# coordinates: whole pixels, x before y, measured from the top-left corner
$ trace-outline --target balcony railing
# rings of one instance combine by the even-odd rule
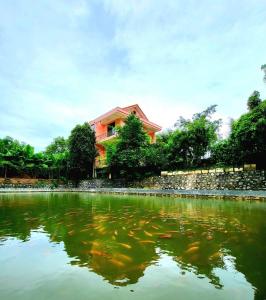
[[[111,129],[113,130],[110,130],[107,132],[103,134],[96,136],[96,140],[97,142],[102,141],[110,137],[113,137],[117,135],[117,133],[115,129]]]

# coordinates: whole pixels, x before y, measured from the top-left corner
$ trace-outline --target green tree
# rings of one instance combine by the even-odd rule
[[[49,177],[53,177],[55,176],[58,178],[66,178],[68,177],[69,169],[69,149],[68,140],[63,137],[58,136],[60,137],[55,138],[51,144],[46,147],[45,155],[47,160],[50,163],[43,165],[43,166],[48,168],[49,172]]]
[[[261,103],[260,94],[258,91],[254,91],[248,99],[247,104],[249,112],[250,111],[254,109],[256,107]]]
[[[144,162],[146,174],[144,175],[149,175],[160,174],[160,172],[167,164],[167,160],[164,149],[159,143],[154,143],[156,144],[149,144],[145,147],[143,148]]]
[[[232,149],[231,141],[228,139],[225,139],[217,141],[217,143],[213,144],[211,148],[211,157],[212,163],[213,163],[218,166],[227,166],[234,165],[236,160],[234,156],[234,153]]]
[[[10,137],[6,137],[2,139],[0,139],[0,167],[2,168],[4,175],[5,178],[10,175],[11,176],[16,176],[21,175],[24,171],[25,173],[25,166],[26,160],[34,155],[34,148],[24,143],[20,143],[20,142]]]
[[[122,176],[128,180],[136,178],[140,176],[140,169],[145,167],[145,153],[144,149],[148,146],[149,139],[143,128],[141,121],[134,114],[130,114],[125,121],[125,125],[118,129],[118,141],[115,147],[109,150],[108,156],[109,166],[113,174],[117,176]]]
[[[95,133],[87,122],[82,125],[77,125],[71,132],[69,139],[69,155],[71,171],[71,177],[77,180],[92,176],[93,166],[94,161],[97,154],[95,144],[96,142]]]
[[[172,169],[177,168],[195,167],[200,164],[202,159],[210,150],[212,145],[217,139],[217,132],[220,125],[220,120],[212,120],[212,117],[216,110],[216,105],[214,105],[209,107],[201,113],[197,113],[193,115],[192,119],[185,119],[181,116],[175,125],[175,130],[169,133],[165,147],[166,149],[168,160],[168,168]]]
[[[266,165],[265,159],[266,155],[266,99],[257,106],[247,113],[242,115],[239,119],[234,122],[232,128],[232,132],[229,139],[235,159],[235,163],[239,164],[248,163],[256,163],[260,167],[265,167]]]
[[[49,145],[46,148],[45,152],[48,154],[60,154],[64,153],[68,151],[68,140],[63,137],[59,136],[59,137],[54,138],[53,142]]]

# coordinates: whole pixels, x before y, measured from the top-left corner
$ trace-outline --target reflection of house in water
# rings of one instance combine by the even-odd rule
[[[154,265],[159,259],[156,249],[160,249],[174,260],[181,269],[209,279],[215,287],[222,288],[223,283],[215,271],[216,268],[226,269],[223,256],[230,255],[235,258],[235,269],[243,273],[248,281],[257,288],[256,295],[257,299],[263,298],[266,294],[264,282],[266,275],[265,246],[261,246],[265,228],[259,226],[264,218],[263,214],[254,219],[251,213],[248,217],[243,203],[236,219],[234,210],[221,211],[217,203],[202,209],[200,202],[196,201],[188,208],[186,202],[165,199],[152,202],[146,199],[135,200],[127,197],[121,201],[110,201],[109,197],[89,198],[85,195],[56,194],[49,197],[49,203],[40,195],[35,195],[32,200],[27,196],[23,196],[17,204],[15,200],[4,202],[0,200],[0,238],[3,244],[6,237],[14,237],[24,240],[30,239],[30,231],[41,227],[49,234],[51,242],[63,242],[65,246],[65,251],[71,259],[71,264],[85,267],[101,276],[111,284],[121,286],[136,283],[144,274],[145,269],[149,266]],[[264,251],[257,252],[257,241]],[[248,224],[252,225],[247,229]]]

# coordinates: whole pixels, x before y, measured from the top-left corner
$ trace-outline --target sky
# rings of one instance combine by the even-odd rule
[[[138,103],[151,121],[161,125],[164,129],[171,128],[180,115],[187,118],[213,104],[217,104],[217,116],[225,122],[221,132],[225,135],[230,118],[236,119],[246,111],[246,100],[254,90],[259,90],[262,98],[266,99],[266,85],[263,81],[264,74],[260,66],[266,63],[266,0],[260,0],[185,0],[14,0],[10,1],[0,0],[0,138],[7,135],[33,145],[37,151],[41,151],[57,136],[68,137],[72,128],[77,124],[81,124],[94,118],[117,106],[122,107]]]

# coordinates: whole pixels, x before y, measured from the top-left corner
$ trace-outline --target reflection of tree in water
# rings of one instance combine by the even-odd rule
[[[48,233],[52,242],[64,242],[66,252],[72,259],[70,264],[86,267],[98,274],[114,285],[125,285],[136,283],[143,275],[146,268],[158,261],[159,256],[156,252],[156,248],[160,248],[175,260],[182,270],[195,273],[199,278],[207,277],[216,288],[223,288],[222,283],[214,272],[214,268],[225,268],[223,257],[226,248],[231,255],[236,257],[236,268],[248,277],[250,282],[259,288],[259,292],[265,295],[263,279],[265,275],[265,247],[263,243],[258,244],[263,248],[262,254],[258,254],[255,246],[265,227],[259,227],[255,224],[265,224],[262,219],[256,218],[251,213],[249,203],[239,205],[230,203],[213,201],[203,202],[174,201],[170,199],[135,198],[113,199],[111,202],[109,197],[93,198],[77,194],[57,194],[45,195],[39,194],[32,196],[22,196],[18,201],[16,197],[0,201],[1,222],[0,235],[3,239],[9,236],[18,238],[24,241],[29,239],[31,230],[35,230],[41,227]],[[250,258],[261,255],[261,259]]]

